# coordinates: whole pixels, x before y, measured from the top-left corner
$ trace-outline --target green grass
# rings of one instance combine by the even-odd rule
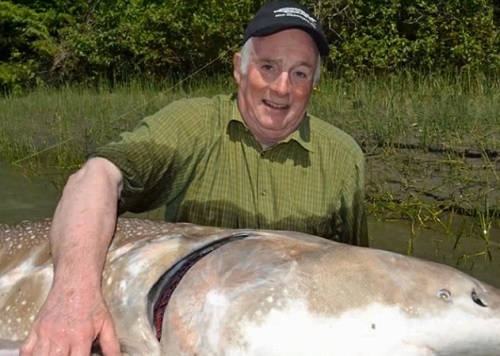
[[[417,144],[424,148],[436,145],[455,148],[459,147],[496,150],[500,150],[500,78],[488,78],[484,76],[446,75],[423,76],[401,73],[379,78],[367,77],[353,81],[332,79],[325,75],[312,98],[311,112],[347,131],[366,147],[388,143]],[[123,130],[129,130],[143,117],[152,113],[177,98],[192,96],[210,96],[220,92],[227,93],[234,91],[235,87],[231,77],[212,79],[202,79],[181,83],[166,83],[160,87],[155,87],[145,82],[136,82],[111,89],[105,86],[93,89],[73,87],[55,90],[43,88],[22,96],[0,99],[0,148],[8,161],[28,160],[43,160],[57,166],[67,160],[71,162],[78,161],[97,144],[107,142]]]
[[[313,112],[349,132],[361,142],[380,144],[388,142],[415,143],[427,147],[434,145],[446,145],[451,147],[472,146],[479,148],[500,149],[500,78],[488,78],[483,75],[447,74],[422,76],[417,74],[401,73],[382,77],[367,77],[351,82],[323,79],[313,100]]]
[[[214,95],[222,91],[234,91],[234,84],[229,79],[219,78],[215,80],[205,79],[194,84],[188,81],[181,83],[165,83],[161,86],[153,86],[146,82],[137,82],[113,88],[106,87],[90,88],[69,87],[62,89],[54,89],[42,88],[25,95],[0,99],[0,148],[4,159],[34,172],[49,170],[67,171],[73,170],[83,162],[86,156],[95,147],[117,138],[120,132],[133,129],[140,119],[155,112],[170,102],[182,97],[205,95]]]
[[[457,242],[465,236],[475,236],[484,239],[486,254],[490,244],[489,239],[491,229],[499,228],[500,194],[499,164],[494,153],[500,151],[500,78],[464,73],[423,74],[398,73],[381,77],[366,77],[348,81],[324,75],[311,100],[311,113],[341,128],[352,135],[365,150],[367,158],[367,204],[371,215],[378,218],[392,218],[409,220],[412,226],[436,228],[454,236]],[[70,87],[59,89],[42,88],[23,95],[0,99],[0,149],[4,160],[11,162],[31,173],[51,174],[57,186],[62,186],[68,174],[79,167],[93,148],[118,137],[120,132],[133,129],[140,119],[153,113],[170,102],[182,97],[211,96],[220,93],[232,93],[236,88],[231,77],[217,78],[206,78],[198,76],[187,81],[153,86],[146,81],[139,81],[112,88],[105,85],[95,88]],[[474,216],[472,223],[452,232],[449,227],[456,214],[465,213]],[[480,157],[472,160],[465,155],[474,151]]]

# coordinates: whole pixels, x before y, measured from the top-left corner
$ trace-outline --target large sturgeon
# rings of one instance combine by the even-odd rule
[[[119,219],[104,271],[103,292],[115,321],[117,333],[124,353],[131,355],[451,355],[500,355],[500,291],[450,267],[380,250],[349,246],[302,233],[252,230],[231,230],[185,224],[173,224],[134,219]],[[15,354],[50,288],[53,275],[47,236],[50,220],[0,227],[0,355]]]

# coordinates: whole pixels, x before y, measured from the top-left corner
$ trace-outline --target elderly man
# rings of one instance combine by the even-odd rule
[[[50,234],[55,268],[53,287],[22,349],[22,355],[88,355],[93,340],[98,339],[106,356],[120,354],[113,323],[100,291],[104,261],[118,215],[124,211],[140,212],[166,205],[165,219],[172,222],[185,221],[199,224],[237,228],[258,228],[302,231],[347,243],[367,245],[366,221],[363,209],[364,179],[364,160],[362,152],[352,138],[338,129],[308,114],[307,107],[314,86],[319,77],[321,56],[328,56],[328,44],[317,20],[308,10],[291,1],[265,3],[245,30],[245,41],[241,52],[234,55],[234,76],[239,88],[236,95],[182,100],[172,103],[154,115],[143,120],[134,132],[123,134],[121,140],[98,149],[81,169],[69,178],[55,213]]]

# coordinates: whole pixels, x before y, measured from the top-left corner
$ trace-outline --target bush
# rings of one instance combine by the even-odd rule
[[[50,34],[44,22],[46,18],[45,14],[40,14],[23,5],[16,5],[9,2],[0,1],[0,87],[2,91],[20,90],[22,87],[31,86],[39,83],[46,73],[50,68],[52,59],[57,51],[57,47],[54,39]]]
[[[346,0],[326,2],[319,10],[321,18],[332,46],[332,54],[329,62],[330,68],[350,73],[388,71],[395,69],[438,70],[448,68],[500,69],[500,43],[498,23],[496,25],[493,1],[481,0]],[[310,2],[311,7],[315,4]]]
[[[194,72],[203,68],[206,74],[225,72],[231,68],[232,54],[241,45],[243,28],[265,0],[212,0],[170,1],[150,0],[90,2],[62,0],[42,1],[22,0],[22,5],[0,0],[0,85],[5,89],[32,85],[41,82],[94,82],[104,79],[120,82],[131,78],[144,77],[157,81]],[[499,72],[500,64],[499,6],[495,0],[306,0],[302,2],[314,11],[320,19],[331,45],[331,57],[325,61],[328,71],[351,76],[367,73],[382,73],[402,69],[433,71],[447,69],[485,70]]]

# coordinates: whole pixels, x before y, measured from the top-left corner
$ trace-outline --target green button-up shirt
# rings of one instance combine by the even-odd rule
[[[211,98],[183,99],[170,104],[155,114],[142,120],[134,132],[121,134],[121,140],[99,148],[93,155],[107,158],[120,168],[125,179],[120,201],[120,211],[143,212],[166,204],[165,219],[172,222],[190,222],[203,225],[237,228],[273,229],[300,231],[352,244],[367,245],[366,220],[363,207],[364,185],[364,155],[353,139],[341,130],[308,114],[295,132],[285,140],[267,149],[263,150],[243,121],[234,96],[221,95]]]

